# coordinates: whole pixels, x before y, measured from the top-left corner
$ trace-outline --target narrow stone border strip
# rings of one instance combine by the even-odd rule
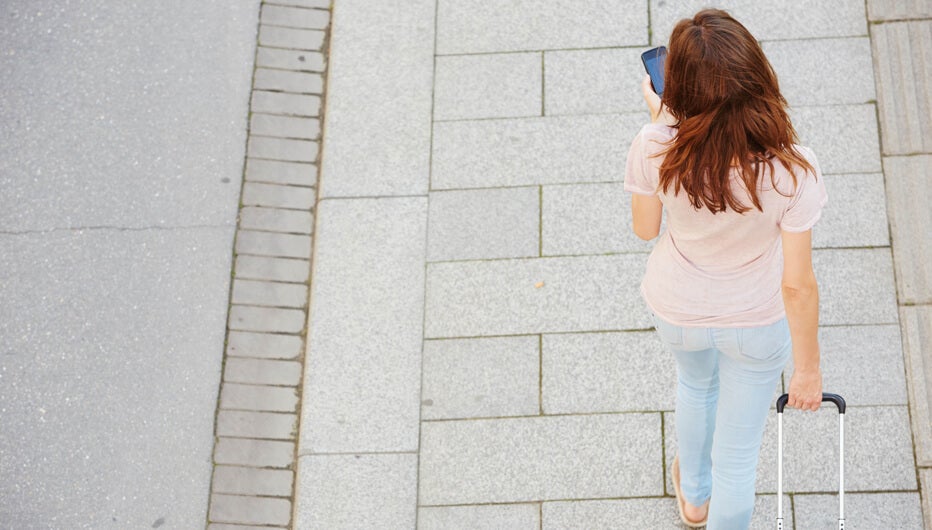
[[[323,92],[331,13],[331,0],[273,0],[262,1],[251,98],[247,149],[237,231],[222,382],[219,394],[215,427],[214,465],[208,515],[208,530],[244,529],[253,527],[291,529],[293,523],[296,452],[305,343],[315,206],[317,201]]]

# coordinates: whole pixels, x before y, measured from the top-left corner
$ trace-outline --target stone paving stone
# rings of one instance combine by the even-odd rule
[[[325,56],[320,52],[284,49],[259,46],[257,50],[256,59],[256,65],[261,68],[280,69],[299,72],[322,72],[326,69]],[[317,115],[316,112],[312,115]]]
[[[726,10],[747,28],[757,39],[762,41],[834,37],[863,36],[867,34],[864,3],[845,0],[829,0],[813,3],[806,0],[787,0],[779,2],[758,2],[754,0],[725,0],[715,2],[715,7]],[[708,0],[694,0],[671,2],[664,0],[650,0],[652,40],[653,45],[667,44],[671,30],[680,19],[692,17],[698,11],[709,6]]]
[[[295,442],[247,439],[239,438],[219,437],[215,448],[214,459],[217,464],[239,465],[255,467],[272,468],[290,468],[294,462]]]
[[[505,188],[435,192],[431,194],[429,204],[428,249],[427,260],[432,261],[539,256],[540,188],[536,187]]]
[[[259,306],[305,308],[308,302],[307,286],[303,284],[297,284],[235,279],[233,287],[232,303],[237,304]]]
[[[526,504],[486,505],[454,506],[422,507],[418,508],[418,517],[417,526],[418,530],[497,530],[501,529],[518,530],[540,530],[540,504]]]
[[[611,114],[444,122],[434,123],[431,189],[490,187],[543,184],[621,181],[631,140],[649,119],[645,112],[634,114]]]
[[[540,413],[539,388],[539,336],[531,336],[436,340],[424,341],[422,358],[421,419],[431,419],[529,415]]]
[[[309,455],[300,457],[299,462],[297,491],[303,501],[298,504],[295,516],[295,528],[311,530],[318,529],[327,530],[371,528],[415,528],[417,504],[417,453],[394,453],[388,454],[327,455]]]
[[[284,529],[287,527],[275,526],[249,526],[229,524],[220,524],[212,523],[208,525],[207,530],[266,530],[270,529],[275,530],[280,529]]]
[[[234,277],[238,278],[260,280],[303,283],[308,281],[310,265],[309,260],[242,255],[236,257]]]
[[[932,491],[932,469],[926,468],[921,468],[917,470],[920,478],[921,487],[921,491],[925,492],[921,497],[922,511],[923,511],[925,527],[927,529],[932,528],[932,496],[928,492]]]
[[[248,229],[303,234],[311,234],[312,230],[313,218],[311,212],[244,206],[240,212],[240,229]]]
[[[917,465],[924,466],[932,466],[932,358],[929,354],[932,350],[932,306],[900,306],[900,315],[906,363],[906,369]]]
[[[259,45],[264,46],[284,48],[300,50],[322,50],[325,33],[326,31],[291,28],[266,25],[263,24],[259,26],[259,34],[258,39]]]
[[[663,493],[662,475],[660,414],[628,414],[547,416],[503,419],[432,421],[422,423],[419,478],[419,505],[515,502],[556,499],[659,495]]]
[[[312,287],[312,301],[308,322],[308,340],[302,408],[302,427],[300,452],[417,451],[420,410],[420,356],[423,339],[424,265],[426,254],[427,197],[396,198],[324,200],[320,202]]]
[[[304,320],[304,311],[291,309],[257,307],[233,305],[230,310],[229,328],[233,330],[267,332],[298,333],[303,330]]]
[[[873,247],[890,246],[883,173],[854,175],[824,175],[829,200],[824,209],[821,218],[813,230],[813,248],[836,247]]]
[[[898,299],[902,304],[932,304],[932,220],[932,210],[927,202],[932,190],[932,155],[907,157],[885,157],[886,187],[890,225],[893,241],[894,264],[896,272]]]
[[[777,73],[781,92],[791,105],[863,104],[876,99],[870,41],[867,36],[861,37],[763,42],[762,48]],[[818,71],[818,78],[813,76]]]
[[[235,466],[219,465],[214,468],[212,487],[213,493],[222,493],[244,495],[291,497],[293,477],[292,470],[274,470]]]
[[[245,410],[279,412],[297,412],[298,395],[295,388],[247,384],[224,383],[221,389],[220,407],[229,410]]]
[[[882,324],[897,323],[895,288],[893,284],[893,264],[889,247],[864,249],[836,249],[814,250],[813,263],[820,290],[820,325]]]
[[[331,4],[332,0],[263,0],[263,3],[269,4],[315,8],[331,9]]]
[[[254,135],[298,139],[317,140],[320,134],[319,119],[315,118],[302,118],[287,116],[281,116],[257,113],[252,113],[250,124],[250,133]],[[316,168],[311,165],[309,173],[314,175],[313,179],[306,179],[308,185],[316,184]]]
[[[624,332],[544,335],[542,354],[542,386],[543,412],[547,414],[663,410],[673,410],[675,403],[676,368],[672,354],[664,350],[655,332]]]
[[[874,104],[860,105],[793,107],[790,113],[792,121],[798,132],[801,144],[813,149],[824,174],[843,173],[877,173],[881,171],[880,155]]]
[[[435,263],[428,264],[427,275],[425,338],[444,337],[464,337],[602,330],[645,329],[651,327],[649,314],[639,294],[639,284],[646,261],[646,254],[625,255]]]
[[[291,517],[291,502],[285,499],[275,498],[217,494],[211,494],[210,517],[211,522],[222,522],[267,525],[288,525]]]
[[[315,9],[306,9],[302,8],[281,6],[263,3],[260,14],[260,20],[262,24],[314,29],[327,29],[330,23],[330,14],[327,10]]]
[[[884,154],[893,155],[932,151],[932,63],[927,52],[932,46],[932,20],[877,24],[870,26],[876,66],[879,112]]]
[[[321,94],[323,90],[323,77],[321,73],[297,72],[264,68],[256,68],[253,84],[254,89],[270,90],[304,94]]]
[[[311,255],[311,239],[309,235],[298,235],[256,231],[241,229],[237,232],[236,244],[236,253],[258,255],[309,259]]]
[[[610,252],[649,252],[656,241],[643,241],[635,235],[631,227],[631,195],[623,191],[623,183],[604,184],[556,185],[543,187],[542,211],[542,252],[544,256],[555,255],[602,254]]]
[[[227,343],[227,355],[238,357],[274,358],[283,359],[292,359],[301,355],[303,342],[300,336],[265,333],[256,333],[240,331],[230,331]]]
[[[225,367],[224,381],[237,383],[296,386],[300,381],[302,366],[300,362],[275,360],[240,358],[230,358],[226,360]]]
[[[282,440],[295,440],[297,418],[295,414],[289,414],[266,412],[238,411],[219,410],[217,417],[217,436],[221,437],[225,436],[247,438],[275,439]]]
[[[647,111],[642,95],[640,84],[644,74],[640,58],[643,48],[624,48],[620,49],[596,49],[549,51],[544,53],[545,116],[615,112],[643,112],[647,121]]]
[[[868,19],[872,21],[898,20],[911,19],[932,18],[932,4],[927,0],[867,0]]]
[[[418,195],[427,193],[430,171],[431,118],[434,62],[434,28],[436,0],[406,0],[404,10],[389,2],[344,2],[334,12],[333,26],[341,29],[331,34],[329,63],[331,71],[342,72],[328,77],[327,116],[327,155],[322,160],[321,197],[348,196]],[[372,31],[372,28],[405,28],[404,31]]]
[[[846,494],[844,499],[845,519],[845,529],[910,529],[921,530],[923,526],[923,518],[919,492]],[[837,528],[839,509],[837,495],[799,494],[794,496],[795,518],[796,528],[803,530],[813,528]]]
[[[313,164],[289,162],[270,160],[247,158],[245,176],[247,181],[314,187],[317,181],[317,166]],[[253,114],[253,118],[262,117],[277,120],[290,120],[314,122],[319,121],[315,119],[298,118]]]
[[[316,190],[309,188],[249,182],[245,182],[243,186],[242,204],[261,206],[308,210],[316,203]]]
[[[321,100],[319,96],[313,95],[292,94],[266,91],[254,90],[252,98],[252,112],[314,117],[319,116]]]
[[[289,139],[269,137],[250,135],[248,143],[248,157],[298,162],[315,162],[319,151],[319,144],[315,141]]]
[[[500,117],[540,116],[542,112],[542,58],[540,52],[530,53],[509,53],[453,56],[438,56],[436,62],[434,106],[434,120],[472,119]]]
[[[474,53],[569,48],[615,47],[648,44],[647,0],[611,0],[595,3],[584,3],[568,1],[526,0],[501,4],[491,10],[483,0],[440,1],[437,16],[437,54]]]

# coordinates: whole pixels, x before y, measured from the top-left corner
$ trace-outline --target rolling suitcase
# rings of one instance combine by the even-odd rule
[[[840,395],[827,393],[823,393],[822,402],[831,401],[837,406],[839,414],[839,506],[838,529],[844,530],[845,526],[844,511],[844,429],[845,401]],[[782,510],[783,500],[783,424],[783,411],[788,401],[788,394],[782,394],[776,402],[778,417],[778,480],[777,503],[778,507],[777,524],[777,530],[783,530],[783,514]]]

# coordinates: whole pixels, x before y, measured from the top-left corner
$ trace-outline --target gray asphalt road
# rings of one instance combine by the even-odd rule
[[[259,0],[221,1],[6,0],[0,3],[0,395],[0,528],[204,528],[208,500],[214,414],[220,375],[230,275],[230,263],[241,176]]]

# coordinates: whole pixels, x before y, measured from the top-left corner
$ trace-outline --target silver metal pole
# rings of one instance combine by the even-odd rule
[[[777,530],[783,530],[783,506],[782,502],[783,480],[783,415],[781,411],[778,415],[778,485],[777,500],[778,507]]]
[[[844,530],[844,523],[845,519],[844,512],[844,420],[845,414],[841,413],[839,416],[839,467],[840,471],[839,486],[839,530]]]

